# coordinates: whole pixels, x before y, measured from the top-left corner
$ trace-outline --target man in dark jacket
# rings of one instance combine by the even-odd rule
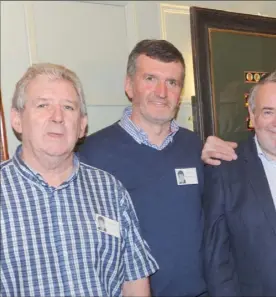
[[[204,204],[205,218],[205,273],[208,289],[211,296],[276,296],[276,213],[275,209],[276,201],[276,70],[253,87],[249,98],[249,109],[250,117],[255,129],[255,136],[251,137],[245,142],[240,144],[237,150],[237,159],[231,162],[225,162],[214,168],[207,166],[205,178]]]

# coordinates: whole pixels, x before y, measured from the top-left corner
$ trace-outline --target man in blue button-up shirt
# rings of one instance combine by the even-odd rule
[[[86,296],[150,296],[148,276],[154,273],[158,267],[150,252],[147,244],[140,235],[140,229],[133,205],[128,193],[121,183],[108,173],[82,163],[73,152],[75,145],[79,138],[83,137],[87,122],[86,109],[81,83],[75,73],[59,65],[47,64],[40,64],[30,67],[18,83],[13,97],[11,119],[13,129],[21,136],[22,142],[12,159],[1,164],[1,189],[0,193],[1,203],[1,296],[33,296],[37,297]],[[100,217],[105,223],[104,229],[99,221]]]

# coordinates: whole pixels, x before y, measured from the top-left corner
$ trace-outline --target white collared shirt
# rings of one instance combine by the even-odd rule
[[[266,175],[269,185],[272,196],[274,203],[276,209],[276,161],[274,160],[273,160],[266,155],[261,148],[258,142],[256,135],[255,135],[254,139],[256,144],[257,150],[258,155],[262,162]]]

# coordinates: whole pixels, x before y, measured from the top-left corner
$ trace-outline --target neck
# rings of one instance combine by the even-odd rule
[[[23,146],[21,157],[24,162],[33,170],[39,173],[43,178],[50,186],[57,187],[67,180],[72,173],[74,168],[73,163],[73,154],[61,156],[51,156],[44,153],[34,153],[30,154],[26,149],[25,151]]]
[[[137,117],[135,117],[132,113],[131,118],[131,119],[135,125],[142,129],[147,134],[149,142],[152,144],[159,146],[163,143],[165,139],[169,134],[171,130],[171,122],[167,122],[163,123],[153,122],[149,123],[149,122],[142,121]]]
[[[275,161],[276,161],[276,155],[269,151],[264,147],[262,145],[260,141],[259,141],[257,136],[255,136],[260,149],[268,160]]]
[[[276,155],[275,155],[271,153],[265,149],[261,147],[262,150],[267,159],[271,161],[276,161]]]

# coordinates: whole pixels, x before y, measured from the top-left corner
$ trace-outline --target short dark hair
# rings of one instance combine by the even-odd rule
[[[173,62],[180,62],[183,67],[183,81],[185,76],[185,62],[183,57],[180,51],[171,43],[165,40],[149,39],[145,39],[138,42],[129,55],[127,65],[127,75],[131,77],[135,74],[136,70],[136,62],[137,58],[141,55],[146,55],[146,56],[166,63]]]
[[[178,175],[181,175],[179,174],[184,175],[184,172],[181,170],[179,170],[178,173]]]

